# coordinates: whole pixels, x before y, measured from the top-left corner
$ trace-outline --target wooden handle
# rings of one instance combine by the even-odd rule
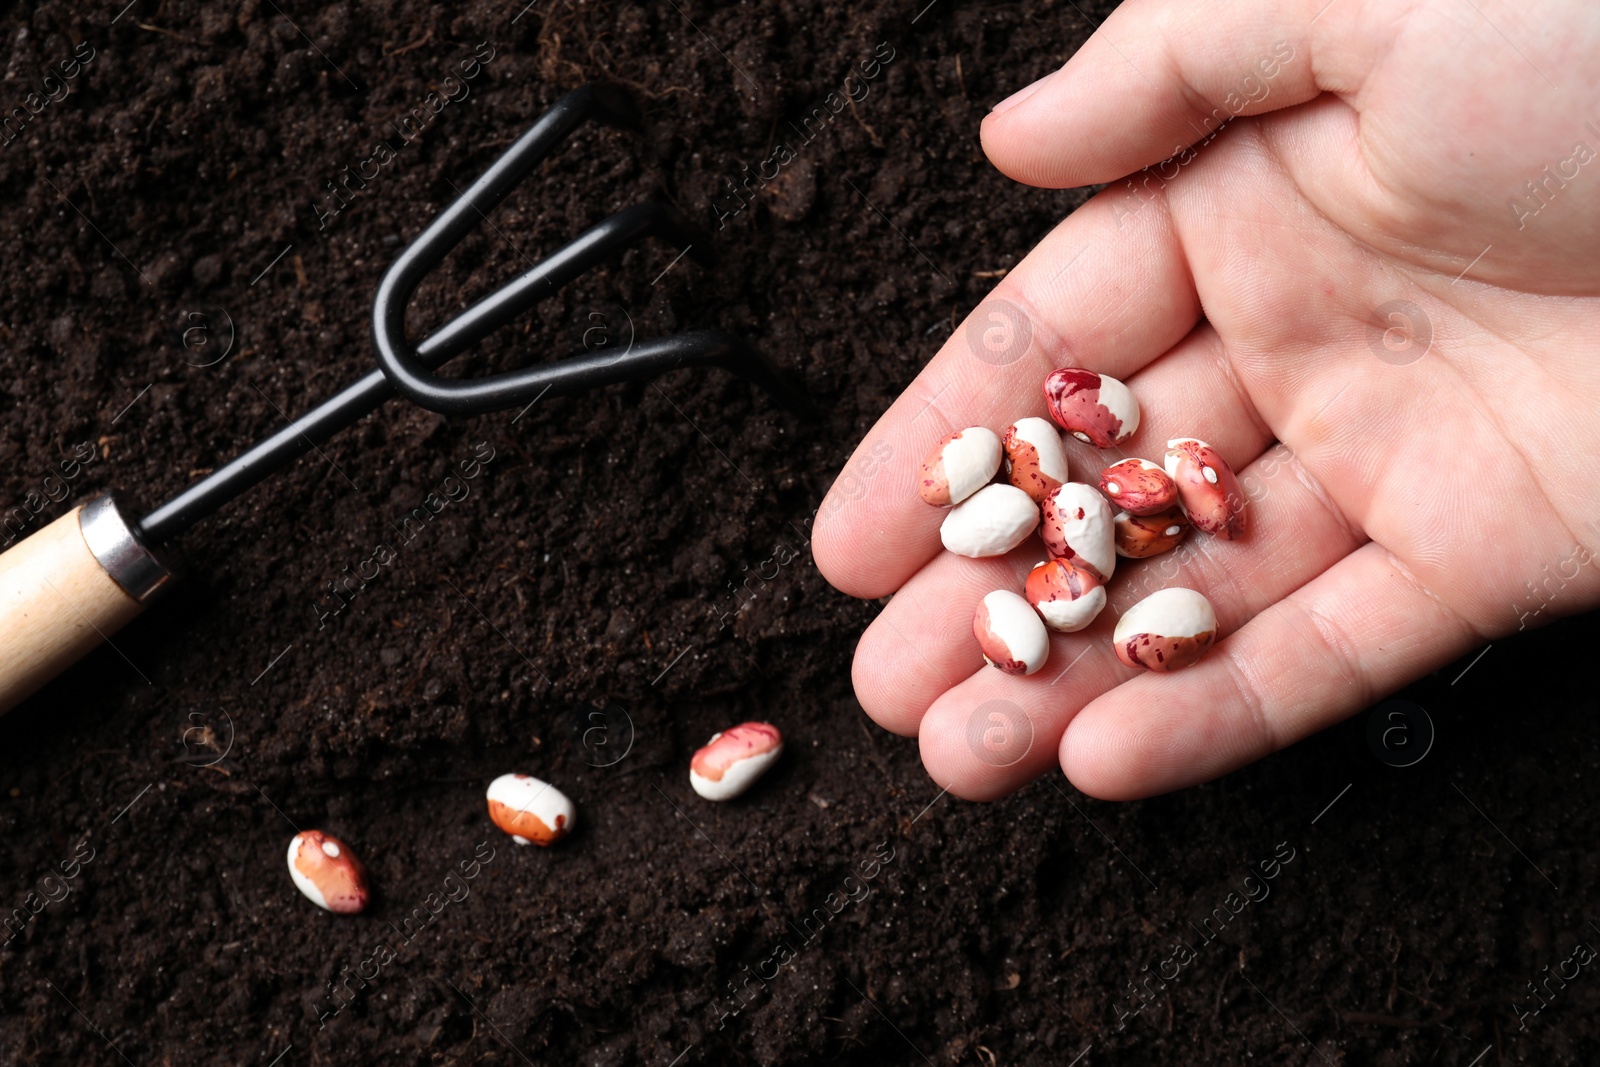
[[[144,605],[124,590],[101,563],[86,541],[80,518],[85,509],[80,505],[0,555],[0,713],[6,712],[95,647],[142,611]]]

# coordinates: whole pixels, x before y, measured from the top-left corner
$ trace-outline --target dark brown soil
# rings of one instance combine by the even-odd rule
[[[1374,758],[1364,716],[1213,785],[1138,804],[1102,804],[1053,777],[993,806],[939,799],[910,742],[882,734],[853,704],[848,670],[855,638],[877,609],[831,592],[805,551],[811,515],[854,443],[984,292],[1084,194],[1015,187],[984,163],[975,132],[987,106],[1062,62],[1106,5],[834,4],[454,4],[137,1],[129,10],[45,1],[5,13],[4,109],[57,93],[0,152],[1,505],[13,515],[83,441],[97,452],[68,485],[73,498],[106,487],[149,507],[373,365],[366,322],[373,287],[399,247],[563,91],[602,75],[633,85],[648,111],[646,136],[585,129],[458,252],[416,303],[419,332],[614,209],[664,198],[712,229],[721,264],[706,270],[651,242],[587,277],[469,362],[475,371],[573,350],[592,327],[647,336],[708,324],[739,331],[805,380],[827,415],[809,427],[721,371],[695,372],[481,418],[451,420],[395,403],[183,538],[190,575],[167,601],[0,723],[0,893],[17,929],[0,949],[0,1061],[154,1065],[415,1063],[1554,1064],[1594,1062],[1600,977],[1562,961],[1600,940],[1592,785],[1600,771],[1595,689],[1580,667],[1598,629],[1590,618],[1503,643],[1412,688],[1439,731],[1425,760],[1402,770]],[[751,717],[783,726],[786,757],[744,801],[710,806],[688,790],[687,755],[718,728]],[[362,918],[322,915],[292,889],[282,857],[295,825],[338,833],[368,862],[378,899]],[[516,848],[486,821],[484,785],[510,769],[555,781],[580,806],[580,832],[551,850]],[[494,58],[335,215],[326,185],[372,152],[483,41]],[[765,160],[877,50],[869,96],[827,121],[752,206],[733,215],[725,183]],[[468,458],[494,457],[337,615],[328,593]],[[64,84],[44,80],[85,41],[94,57]],[[454,874],[484,841],[493,856],[469,882]],[[70,506],[36,497],[29,533]],[[1229,920],[1213,941],[1199,931],[1216,908]]]

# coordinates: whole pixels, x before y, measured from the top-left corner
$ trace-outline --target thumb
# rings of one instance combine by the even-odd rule
[[[1355,24],[1357,5],[1341,0],[1247,0],[1203,5],[1181,0],[1128,0],[1107,19],[1063,68],[1003,100],[984,120],[981,131],[984,149],[995,166],[1018,182],[1061,188],[1109,182],[1180,153],[1207,139],[1233,117],[1264,113],[1312,100],[1325,89],[1353,91],[1360,83],[1365,54]]]

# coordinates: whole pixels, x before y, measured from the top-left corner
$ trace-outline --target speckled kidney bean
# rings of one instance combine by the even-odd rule
[[[986,595],[979,604],[974,615],[973,630],[987,663],[1006,673],[1028,675],[1037,672],[1047,659],[1049,648],[1048,633],[1040,617],[1023,597],[1008,590],[996,590]]]
[[[930,452],[921,465],[918,476],[919,493],[926,503],[941,507],[959,503],[989,483],[998,471],[1003,457],[1001,440],[994,432],[984,427],[969,427],[954,432],[941,439]]]
[[[1047,419],[1032,417],[1018,420],[1005,430],[1002,441],[1006,457],[1007,479],[1010,484],[1022,489],[1037,503],[1042,503],[1049,494],[1068,480],[1068,459],[1058,431]]]
[[[1152,594],[1128,609],[1117,622],[1113,638],[1117,656],[1126,666],[1167,673],[1197,663],[1215,641],[1218,623],[1210,601],[1196,590],[1173,586]]]
[[[1109,448],[1126,440],[1137,431],[1140,420],[1139,406],[1131,391],[1117,379],[1079,368],[1068,367],[1056,370],[1046,377],[1044,388],[1048,408],[1055,421],[1076,438],[1099,448]]]
[[[1177,485],[1161,466],[1141,458],[1130,458],[1108,466],[1101,472],[1100,489],[1111,501],[1130,514],[1138,516],[1155,514],[1171,508],[1178,500]]]
[[[1024,597],[1040,615],[1048,627],[1059,632],[1076,632],[1088,626],[1106,605],[1106,590],[1099,578],[1086,568],[1076,567],[1066,559],[1053,559],[1036,565],[1026,579]]]
[[[1041,536],[1050,555],[1090,569],[1104,582],[1114,573],[1116,558],[1111,510],[1104,496],[1092,487],[1081,483],[1067,482],[1047,498],[1042,510]]]
[[[1131,558],[1145,558],[1167,552],[1181,543],[1191,525],[1180,507],[1173,506],[1157,514],[1144,516],[1132,515],[1125,511],[1119,512],[1112,518],[1116,552],[1120,556]]]
[[[1244,536],[1246,529],[1245,510],[1246,498],[1233,471],[1217,450],[1205,442],[1194,438],[1169,439],[1165,460],[1166,473],[1177,483],[1180,500],[1187,516],[1195,528],[1227,540],[1237,540]]]

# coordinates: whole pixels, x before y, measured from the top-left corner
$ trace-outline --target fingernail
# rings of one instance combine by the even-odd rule
[[[998,114],[1016,106],[1032,95],[1044,85],[1049,79],[1051,75],[1046,75],[997,103],[992,109],[991,114]]]

